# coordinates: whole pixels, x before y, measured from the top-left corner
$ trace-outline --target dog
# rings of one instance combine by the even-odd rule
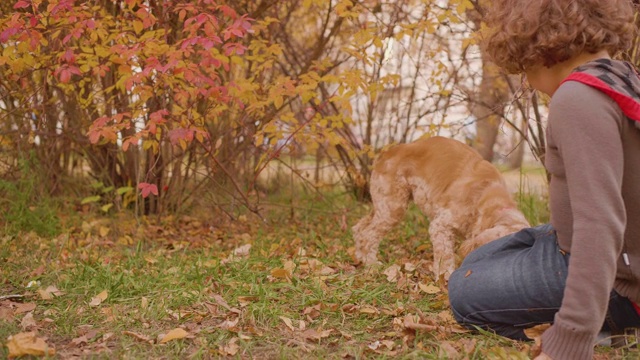
[[[383,152],[374,162],[370,183],[373,210],[352,228],[355,245],[355,262],[367,265],[378,263],[377,254],[381,240],[403,217],[411,199],[429,219],[429,234],[433,250],[434,261],[432,270],[437,280],[442,276],[446,281],[455,269],[456,256],[455,247],[457,238],[463,239],[458,252],[463,258],[477,247],[530,226],[512,198],[500,173],[492,164],[482,158],[476,150],[453,139],[438,136],[423,138],[411,143],[396,145]]]

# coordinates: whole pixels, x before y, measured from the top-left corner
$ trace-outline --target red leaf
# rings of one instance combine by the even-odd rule
[[[219,8],[220,11],[226,16],[232,19],[236,19],[238,16],[235,10],[232,8],[226,5],[220,5]]]
[[[137,187],[141,190],[142,198],[146,198],[151,194],[158,196],[158,190],[157,185],[153,184],[145,183],[140,183]]]
[[[71,77],[71,74],[68,69],[64,68],[66,69],[62,69],[59,74],[59,78],[62,83],[68,83]]]
[[[16,3],[13,8],[15,9],[26,8],[30,6],[30,3],[28,1],[22,0]]]

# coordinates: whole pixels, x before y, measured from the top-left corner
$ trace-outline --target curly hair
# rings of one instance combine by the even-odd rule
[[[629,48],[637,30],[634,21],[634,8],[630,0],[492,0],[484,19],[488,30],[484,35],[483,48],[495,63],[510,73],[521,73],[526,69],[538,65],[549,67],[569,59],[583,52],[595,53],[606,49],[612,56]]]

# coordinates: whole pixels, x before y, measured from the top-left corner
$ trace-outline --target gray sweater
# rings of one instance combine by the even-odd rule
[[[640,303],[640,131],[611,98],[598,90],[578,82],[571,81],[561,85],[552,97],[548,122],[547,137],[548,143],[545,165],[551,174],[550,195],[551,221],[556,230],[560,248],[570,253],[569,270],[562,305],[555,318],[554,325],[542,335],[542,351],[556,360],[592,358],[595,339],[604,322],[610,291],[614,289],[636,303]],[[640,80],[634,79],[634,88],[640,89]],[[623,252],[628,254],[629,266],[623,259]]]

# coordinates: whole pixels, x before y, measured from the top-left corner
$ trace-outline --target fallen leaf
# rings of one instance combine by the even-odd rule
[[[383,272],[384,275],[386,275],[388,281],[391,282],[396,282],[398,279],[400,269],[401,269],[399,265],[395,264],[393,265],[392,265]]]
[[[314,341],[318,341],[322,339],[323,338],[329,337],[330,335],[333,331],[333,329],[325,330],[306,329],[308,330],[303,331],[301,334],[305,339]]]
[[[308,316],[311,320],[318,318],[321,314],[320,309],[321,305],[320,304],[316,304],[318,305],[308,307],[303,310],[303,314]]]
[[[477,342],[477,340],[472,338],[463,338],[456,341],[461,344],[463,349],[466,354],[473,354],[476,348]]]
[[[534,340],[535,339],[541,336],[541,335],[552,325],[547,323],[545,324],[541,324],[530,328],[524,329],[524,332],[527,337]]]
[[[372,343],[367,345],[368,348],[372,350],[377,350],[380,346],[381,345],[380,341],[376,341]]]
[[[407,273],[409,273],[415,271],[416,267],[413,263],[409,262],[408,262],[404,264],[404,268]]]
[[[353,313],[357,311],[358,310],[358,306],[354,304],[346,304],[341,307],[342,311],[346,313]]]
[[[471,275],[472,274],[472,270],[468,270],[465,274],[464,278],[465,276],[465,278]]]
[[[64,292],[61,291],[57,289],[57,287],[51,285],[44,289],[38,289],[38,291],[37,291],[40,296],[42,300],[50,300],[58,296],[64,295]]]
[[[9,308],[4,307],[0,307],[0,320],[4,320],[8,322],[13,320],[13,310]]]
[[[33,312],[29,312],[22,318],[21,323],[21,328],[24,330],[30,330],[33,328],[37,327],[36,321],[33,317]]]
[[[40,356],[53,356],[56,350],[48,345],[43,338],[37,337],[35,332],[28,332],[26,333],[19,333],[11,336],[10,335],[6,344],[9,350],[8,357],[19,357],[27,355]]]
[[[419,245],[416,249],[416,252],[419,252],[424,251],[430,248],[430,244],[427,243]]]
[[[141,299],[141,307],[142,309],[146,309],[148,306],[148,298],[147,298],[143,296]]]
[[[363,305],[365,306],[360,307],[358,311],[361,313],[368,314],[379,314],[379,310],[376,308],[372,306],[368,305]]]
[[[21,303],[23,304],[18,303],[16,306],[15,313],[16,314],[24,313],[32,311],[36,308],[36,304],[34,303]]]
[[[281,268],[276,268],[271,270],[271,276],[275,278],[281,278],[283,279],[290,278],[291,274],[285,269]]]
[[[99,231],[99,235],[104,238],[105,237],[109,234],[110,230],[109,228],[104,226],[100,226]]]
[[[447,310],[446,310],[439,312],[437,315],[440,320],[443,324],[457,324],[457,323],[453,317],[451,312]]]
[[[188,336],[189,334],[188,332],[181,328],[177,328],[170,330],[158,343],[163,344],[169,341],[178,339],[182,339]]]
[[[326,276],[331,275],[336,273],[336,270],[330,267],[326,266],[321,269],[317,273],[322,276]]]
[[[291,331],[295,331],[295,329],[292,323],[292,320],[286,317],[282,316],[279,317]]]
[[[238,302],[242,308],[243,307],[250,305],[249,304],[258,300],[260,299],[256,296],[238,296],[237,298]]]
[[[428,284],[419,283],[418,285],[420,289],[424,292],[428,294],[436,294],[441,292],[441,289],[438,287],[432,284],[426,285]]]
[[[289,260],[286,260],[284,264],[284,270],[286,270],[289,274],[291,277],[296,267],[296,265],[293,261]]]
[[[122,334],[126,335],[131,336],[140,341],[146,342],[152,344],[153,340],[149,337],[141,334],[129,331],[123,331]],[[109,333],[109,334],[105,334],[103,337],[103,341],[106,341],[105,337],[109,336],[110,337],[114,334]]]
[[[458,350],[449,342],[448,341],[444,341],[439,343],[439,358],[455,359],[460,358],[460,354]]]
[[[227,344],[220,346],[219,347],[219,351],[222,356],[234,356],[238,351],[240,347],[239,346],[236,342],[238,341],[238,338],[232,338]]]
[[[108,298],[108,292],[105,290],[104,290],[94,297],[92,299],[90,303],[89,302],[89,306],[95,307],[98,306],[104,301]]]
[[[222,329],[229,330],[236,328],[236,327],[239,322],[239,318],[237,316],[234,320],[230,320],[228,319],[221,323],[221,324],[217,326]]]
[[[33,277],[42,275],[45,271],[46,269],[44,265],[40,265],[39,267],[34,270],[30,273],[30,276],[34,276]]]
[[[250,244],[247,244],[243,245],[234,249],[233,251],[233,255],[238,257],[247,256],[249,255],[252,245]]]
[[[243,313],[242,312],[242,311],[236,308],[232,308],[226,301],[223,297],[217,294],[214,294],[213,297],[215,299],[216,303],[229,311],[239,314]]]

